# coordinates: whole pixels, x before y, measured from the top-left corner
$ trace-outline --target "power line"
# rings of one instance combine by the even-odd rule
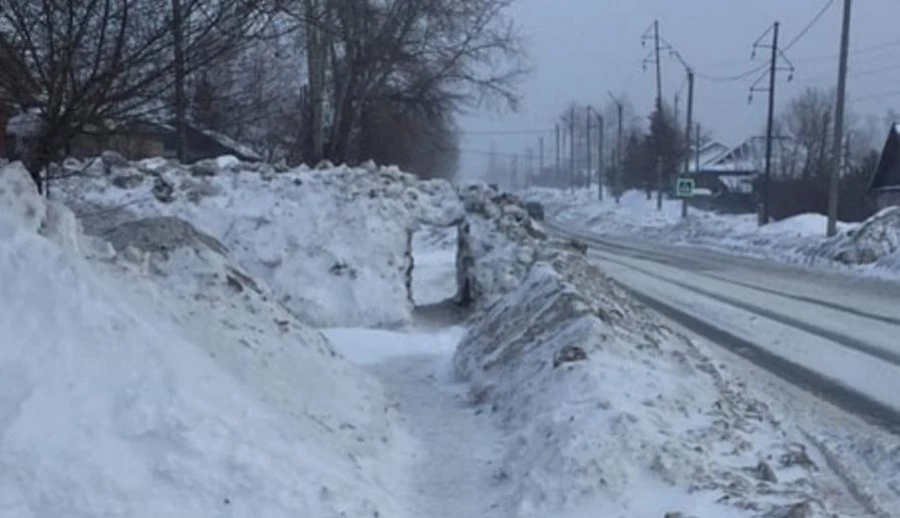
[[[710,75],[695,71],[696,76],[705,80],[715,82],[729,82],[738,81],[750,77],[762,71],[767,68],[768,64],[762,64],[752,69],[739,74],[719,76]]]
[[[463,135],[484,135],[488,136],[497,135],[537,135],[550,134],[554,132],[553,127],[548,129],[534,129],[512,130],[498,130],[464,131],[459,132]]]
[[[893,90],[889,91],[879,93],[870,94],[854,98],[849,102],[854,103],[896,96],[900,95],[900,90]]]
[[[803,29],[783,48],[784,51],[788,51],[806,35],[810,31],[835,3],[835,0],[829,0],[823,7]]]
[[[896,39],[874,45],[850,50],[850,55],[856,56],[875,52],[888,49],[893,47],[900,46],[900,39]],[[797,62],[806,63],[829,61],[833,61],[839,58],[839,54],[832,54],[828,55],[821,55],[808,57],[796,60]]]

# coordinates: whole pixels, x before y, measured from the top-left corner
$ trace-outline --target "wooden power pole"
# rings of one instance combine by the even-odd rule
[[[563,186],[561,179],[562,179],[561,162],[561,129],[558,122],[555,126],[555,182],[559,187]]]
[[[828,212],[827,235],[832,237],[837,231],[837,224],[842,151],[844,142],[844,121],[846,88],[849,48],[851,9],[851,0],[844,0],[844,4],[840,50],[840,58],[836,99],[834,145],[833,143],[828,204]]]
[[[660,58],[659,22],[655,19],[654,24],[654,38],[655,54],[656,72],[657,94],[656,104],[658,112],[659,122],[660,126],[664,128],[665,126],[662,97],[662,80]],[[662,211],[662,199],[664,187],[663,158],[659,149],[657,159],[657,186],[658,190],[657,195],[657,210]]]
[[[780,23],[776,22],[753,44],[754,52],[756,48],[769,48],[771,52],[768,74],[768,89],[758,89],[756,85],[766,76],[762,76],[751,88],[751,100],[753,91],[768,91],[768,106],[765,153],[765,167],[761,190],[761,200],[759,216],[759,226],[769,223],[771,210],[771,194],[772,156],[774,117],[776,86],[776,75],[778,68],[778,61],[779,55],[783,56],[778,47],[778,42]],[[770,31],[772,35],[772,42],[770,47],[759,43]]]
[[[691,140],[692,123],[694,103],[694,75],[693,70],[688,69],[687,73],[688,79],[688,97],[687,106],[685,142],[687,146],[687,151],[684,162],[684,172],[686,176],[689,172],[690,154],[691,148],[690,144]],[[682,201],[682,218],[686,218],[688,214],[688,201],[685,197]],[[699,166],[697,171],[699,174]]]
[[[575,152],[576,148],[575,143],[575,135],[576,125],[575,123],[576,113],[574,105],[571,109],[570,118],[570,187],[574,194],[575,188],[576,171],[575,162]]]
[[[590,106],[586,107],[585,121],[586,139],[585,137],[586,159],[586,164],[585,183],[587,188],[590,189],[592,182],[592,172],[591,168],[592,164],[592,159],[593,147],[591,144],[591,127],[592,123],[591,110]]]
[[[598,171],[597,179],[598,189],[598,200],[603,202],[604,178],[604,158],[603,153],[605,128],[604,127],[604,119],[602,115],[597,114],[598,140],[598,165],[597,163]]]

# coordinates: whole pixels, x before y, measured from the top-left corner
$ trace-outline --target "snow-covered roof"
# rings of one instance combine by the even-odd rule
[[[698,161],[699,163],[699,170],[704,170],[705,166],[715,161],[731,149],[730,147],[718,141],[712,141],[702,145],[699,150],[699,161],[697,156],[698,154],[696,145],[692,149],[691,156],[688,160],[688,171],[694,173],[698,171]]]
[[[872,180],[870,186],[870,190],[884,191],[894,187],[900,187],[900,123],[893,124],[884,145],[880,158],[876,167],[872,174]]]
[[[713,160],[705,164],[701,163],[700,172],[757,174],[765,160],[766,139],[762,137],[752,137]],[[773,162],[777,164],[784,152],[786,147],[791,146],[792,151],[797,149],[792,138],[788,137],[774,137],[773,142],[773,151],[772,156]]]

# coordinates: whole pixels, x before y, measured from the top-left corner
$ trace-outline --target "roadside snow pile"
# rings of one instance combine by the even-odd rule
[[[868,265],[879,266],[900,271],[900,207],[887,207],[859,225],[844,231],[819,247],[816,251],[817,255],[842,263],[852,265]]]
[[[15,164],[0,171],[0,300],[4,301],[0,325],[0,514],[9,518],[43,516],[91,517],[314,516],[406,516],[393,499],[392,485],[402,478],[402,461],[395,457],[391,417],[376,383],[337,356],[323,336],[305,327],[272,301],[264,285],[252,281],[225,257],[215,240],[174,219],[161,219],[130,223],[111,233],[122,254],[80,234],[77,221],[68,209],[38,196],[26,172]],[[86,252],[104,260],[88,262],[81,257]]]
[[[497,468],[496,479],[506,493],[504,505],[515,509],[520,517],[670,516],[725,517],[825,516],[828,504],[822,503],[816,465],[823,462],[807,454],[803,439],[783,429],[764,404],[746,395],[746,387],[732,385],[688,339],[671,331],[580,255],[561,251],[552,260],[535,264],[519,286],[477,316],[453,359],[458,373],[472,382],[471,402],[488,407],[501,418],[515,445]]]
[[[344,167],[314,171],[303,168],[280,172],[267,165],[243,163],[231,156],[185,166],[159,158],[130,163],[107,153],[101,158],[83,164],[70,160],[64,166],[71,170],[84,170],[86,176],[72,178],[66,187],[67,199],[86,220],[86,229],[101,235],[117,223],[145,217],[168,216],[181,218],[220,241],[247,271],[273,288],[278,300],[293,313],[314,326],[394,326],[409,323],[413,305],[409,291],[411,234],[422,225],[453,226],[463,217],[462,203],[450,183],[443,181],[421,181],[394,168],[351,169]]]
[[[787,262],[850,265],[872,264],[876,272],[900,272],[900,259],[894,251],[900,242],[896,218],[890,208],[862,224],[838,222],[839,238],[826,239],[827,217],[820,214],[800,214],[759,228],[756,214],[731,215],[714,213],[691,208],[687,219],[681,217],[681,201],[664,199],[662,212],[657,210],[655,198],[647,201],[644,193],[633,191],[625,192],[619,205],[606,197],[602,203],[595,199],[596,194],[581,189],[573,193],[554,189],[531,189],[523,195],[526,200],[545,203],[555,223],[572,231],[583,231],[606,235],[634,237],[655,242],[706,247],[754,257],[774,259]]]
[[[462,301],[484,303],[513,289],[519,284],[537,258],[541,243],[546,237],[539,225],[531,219],[521,200],[509,194],[502,194],[485,184],[474,184],[462,189],[461,194],[467,216],[460,228],[457,261],[458,284]]]

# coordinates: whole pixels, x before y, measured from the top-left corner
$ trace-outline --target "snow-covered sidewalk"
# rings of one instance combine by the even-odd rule
[[[839,269],[879,276],[900,277],[900,215],[882,215],[865,224],[838,223],[839,234],[829,240],[825,235],[827,218],[819,214],[803,214],[759,227],[756,214],[731,215],[714,213],[690,208],[687,220],[681,217],[681,200],[663,199],[662,210],[658,210],[655,192],[649,201],[644,192],[630,191],[623,194],[619,204],[607,195],[601,203],[595,191],[583,190],[531,189],[521,194],[523,199],[543,202],[551,219],[572,229],[609,235],[626,236],[652,242],[707,247],[753,257]]]
[[[411,516],[442,518],[484,518],[509,516],[508,512],[498,508],[497,499],[490,488],[497,486],[499,460],[505,451],[505,436],[492,420],[489,413],[484,413],[467,399],[468,385],[457,379],[452,369],[451,357],[465,328],[454,327],[435,332],[407,331],[383,331],[360,329],[332,329],[324,332],[345,356],[364,365],[380,380],[399,417],[399,425],[403,427],[417,446],[410,467],[414,474],[409,489]]]

